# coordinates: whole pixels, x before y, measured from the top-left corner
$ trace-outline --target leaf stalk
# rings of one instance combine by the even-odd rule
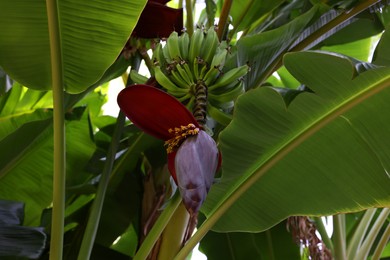
[[[48,17],[48,25],[50,46],[51,64],[51,70],[53,97],[53,121],[54,149],[53,182],[53,207],[52,212],[50,260],[61,260],[63,256],[63,243],[64,227],[65,205],[65,191],[66,169],[66,143],[64,108],[64,85],[61,48],[60,26],[58,6],[57,0],[46,0],[47,13]]]

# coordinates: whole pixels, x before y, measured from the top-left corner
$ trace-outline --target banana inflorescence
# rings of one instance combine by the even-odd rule
[[[249,67],[245,65],[228,70],[224,67],[228,54],[228,50],[226,42],[220,42],[215,29],[212,27],[205,31],[200,28],[196,29],[191,37],[185,32],[180,36],[174,31],[167,39],[165,46],[158,44],[155,49],[153,55],[153,59],[155,63],[155,77],[158,83],[169,93],[186,105],[188,109],[193,110],[194,115],[199,115],[199,120],[206,115],[206,109],[211,116],[220,123],[225,124],[229,121],[229,116],[224,114],[223,110],[231,106],[238,95],[244,92],[243,82],[242,77],[247,74]]]

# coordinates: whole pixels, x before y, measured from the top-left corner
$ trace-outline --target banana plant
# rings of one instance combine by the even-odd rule
[[[389,27],[390,22],[388,2],[379,0],[231,1],[206,1],[199,10],[198,1],[124,1],[105,3],[62,0],[32,3],[0,0],[0,21],[7,26],[0,33],[0,183],[0,199],[22,201],[26,205],[24,227],[42,226],[52,241],[34,258],[69,259],[186,259],[198,243],[208,259],[313,259],[319,258],[352,259],[381,259],[389,256],[389,175],[388,100],[390,81]],[[103,114],[109,81],[121,75],[126,87],[117,98],[122,111],[113,117]],[[326,230],[322,216],[332,219],[333,232]],[[139,70],[142,60],[148,72]]]

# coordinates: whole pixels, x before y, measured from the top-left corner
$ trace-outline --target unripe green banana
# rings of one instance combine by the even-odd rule
[[[207,65],[203,65],[200,72],[199,79],[204,79],[206,74],[209,70],[209,69]]]
[[[205,62],[210,65],[217,49],[219,44],[219,41],[218,36],[214,28],[215,27],[210,27],[208,30],[202,45],[201,51],[201,55],[200,56],[204,61]]]
[[[221,75],[212,85],[209,85],[209,91],[222,87],[226,86],[232,83],[233,82],[238,80],[245,75],[246,75],[249,69],[250,68],[246,65],[242,65],[244,66],[237,67],[230,70]]]
[[[178,87],[182,89],[189,89],[189,87],[190,85],[186,82],[184,78],[182,78],[180,74],[179,74],[177,70],[173,69],[170,72],[170,73],[169,77],[174,84]]]
[[[164,74],[159,66],[155,66],[154,71],[157,82],[163,87],[169,91],[167,92],[174,93],[180,93],[185,94],[189,91],[188,90],[181,88],[180,88],[174,83]]]
[[[208,102],[207,109],[209,115],[215,120],[222,125],[228,125],[232,119],[232,116],[228,114],[227,114],[219,109],[210,104],[210,102]]]
[[[215,101],[212,103],[218,104],[222,104],[235,100],[240,94],[244,93],[243,83],[240,79],[240,81],[237,80],[237,82],[235,86],[225,91],[219,93],[215,93],[210,90],[209,89],[208,97],[210,101]]]
[[[148,78],[140,74],[135,70],[131,69],[133,70],[131,70],[129,75],[132,81],[137,84],[145,84],[147,82]]]
[[[184,32],[179,38],[179,42],[180,52],[182,56],[182,59],[188,61],[188,56],[190,43],[190,39],[188,33]]]
[[[220,49],[222,48],[219,48],[213,57],[212,61],[210,65],[210,69],[212,67],[217,67],[222,70],[223,67],[225,63],[228,52],[226,48]]]
[[[165,47],[166,49],[167,47],[170,58],[172,61],[174,60],[178,62],[179,61],[182,59],[180,51],[179,43],[179,39],[178,34],[176,31],[173,31],[167,39],[166,45]]]
[[[176,98],[181,102],[183,102],[192,96],[190,95],[192,94],[188,93],[187,94],[181,97]]]
[[[195,58],[193,61],[193,62],[192,66],[193,65],[192,69],[193,67],[193,75],[195,79],[199,79],[199,65],[198,58]]]
[[[192,72],[187,62],[185,62],[185,63],[181,65],[184,69],[189,77],[191,77],[191,80],[194,84],[197,80],[197,79]]]
[[[185,80],[189,87],[190,86],[194,84],[194,83],[192,79],[192,72],[189,76],[186,71],[181,65],[177,64],[176,67],[176,69],[179,73],[181,77]]]
[[[168,49],[166,44],[162,49],[163,56],[166,62],[166,63],[170,64],[171,63],[175,61],[173,60],[172,60]]]
[[[216,80],[220,73],[224,65],[226,58],[227,54],[227,50],[225,49],[219,49],[215,54],[210,65],[209,71],[204,75],[203,80],[205,82],[206,86],[209,86],[214,83],[215,79]]]
[[[208,86],[212,84],[217,78],[221,72],[219,68],[217,67],[211,67],[207,73],[205,75],[203,79],[204,82],[206,86]]]
[[[153,52],[153,56],[152,58],[156,66],[165,67],[167,63],[165,58],[163,54],[162,46],[159,42],[159,44],[157,44]]]
[[[188,55],[188,60],[190,64],[193,64],[195,58],[196,60],[198,56],[199,57],[202,45],[204,38],[204,34],[202,29],[198,28],[197,28],[191,37],[189,50]]]

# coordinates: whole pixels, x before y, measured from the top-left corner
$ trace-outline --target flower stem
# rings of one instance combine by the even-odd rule
[[[187,32],[189,35],[191,37],[194,31],[194,26],[193,9],[193,4],[191,0],[186,0],[186,26]]]
[[[315,217],[314,219],[317,229],[321,236],[321,240],[323,241],[326,246],[332,253],[332,255],[334,250],[333,248],[333,244],[328,235],[326,231],[326,229],[322,220],[320,217]]]
[[[380,257],[388,243],[390,238],[390,224],[388,224],[385,230],[376,247],[373,254],[371,259],[380,259]]]
[[[371,251],[372,246],[377,238],[378,235],[381,229],[386,222],[387,219],[390,213],[390,209],[388,208],[384,208],[374,222],[369,231],[357,253],[356,258],[357,259],[367,259],[370,251]]]
[[[98,227],[103,206],[103,204],[106,192],[114,162],[117,149],[121,136],[125,121],[125,115],[121,112],[119,112],[114,132],[109,149],[107,153],[106,161],[97,191],[95,200],[94,201],[91,210],[82,242],[79,254],[77,259],[82,260],[89,259],[91,254],[97,231]]]
[[[366,235],[367,230],[370,225],[371,221],[374,216],[376,212],[375,208],[371,209],[367,209],[364,214],[355,232],[354,232],[347,249],[347,255],[348,259],[352,260],[357,258],[355,258],[362,244],[363,240],[363,239]]]
[[[220,41],[222,40],[226,30],[227,30],[227,21],[232,4],[232,0],[225,0],[222,7],[221,13],[219,18],[218,29],[217,34]]]
[[[333,227],[334,231],[333,236],[333,240],[334,252],[332,252],[335,259],[346,259],[347,254],[346,251],[346,240],[345,219],[345,215],[343,214],[333,215]]]
[[[164,229],[171,219],[174,213],[181,202],[181,197],[179,192],[176,192],[167,206],[163,211],[155,223],[143,242],[140,248],[136,254],[133,259],[136,260],[141,260],[146,259],[154,245],[162,233]]]
[[[59,27],[58,4],[56,0],[46,0],[50,46],[53,99],[54,149],[53,182],[53,208],[52,213],[50,259],[53,260],[61,260],[63,256],[63,242],[64,226],[65,204],[65,191],[66,169],[65,121],[64,116],[64,104],[63,75],[60,32]]]

